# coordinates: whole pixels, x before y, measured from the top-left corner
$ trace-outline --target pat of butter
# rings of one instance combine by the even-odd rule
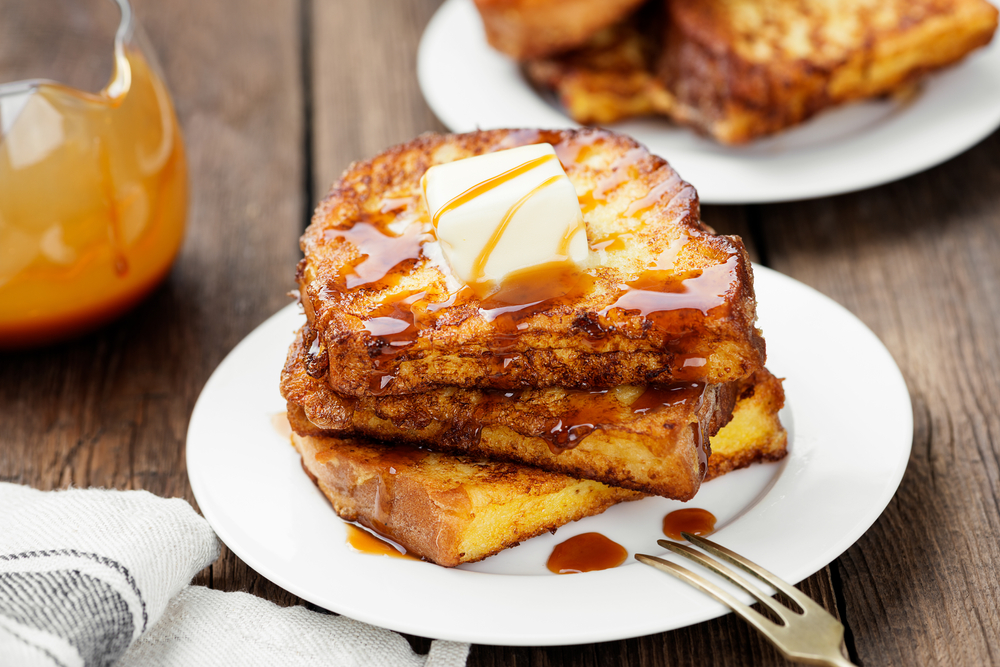
[[[551,144],[535,144],[464,159],[431,167],[422,178],[422,189],[444,256],[456,276],[465,283],[477,287],[501,284],[507,275],[536,267],[567,262],[582,265],[588,260],[590,252],[581,211],[575,188],[566,175]]]

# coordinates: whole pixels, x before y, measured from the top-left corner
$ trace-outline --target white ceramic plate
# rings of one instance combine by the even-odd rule
[[[500,645],[554,645],[595,642],[650,634],[692,624],[726,613],[721,605],[631,558],[637,552],[660,554],[662,516],[683,504],[655,497],[624,504],[539,537],[477,564],[450,570],[427,563],[361,554],[347,547],[345,526],[302,471],[298,455],[270,424],[271,417],[285,410],[277,386],[285,352],[302,317],[292,305],[276,314],[241,342],[212,375],[196,405],[188,431],[187,468],[199,506],[222,540],[256,571],[287,590],[324,608],[385,627],[422,636]],[[769,369],[785,381],[787,404],[781,415],[790,435],[790,454],[782,463],[753,466],[705,484],[691,505],[710,510],[719,520],[714,538],[786,579],[796,583],[825,566],[855,542],[878,517],[895,492],[908,460],[912,435],[912,414],[907,389],[895,362],[875,335],[850,313],[820,293],[774,271],[755,267],[760,325],[767,340]],[[602,533],[629,549],[629,561],[614,570],[557,576],[544,567],[553,546],[573,535],[591,531]]]
[[[721,204],[787,201],[849,192],[896,180],[941,163],[976,144],[1000,125],[1000,38],[956,66],[928,78],[916,99],[904,104],[891,101],[864,102],[829,111],[799,127],[743,147],[727,148],[659,118],[617,123],[611,128],[631,135],[671,163],[685,179],[697,187],[702,203]],[[576,126],[553,101],[541,97],[526,81],[515,62],[488,46],[480,18],[471,0],[446,0],[428,25],[420,43],[417,69],[421,89],[432,110],[447,127],[456,132],[508,127],[564,128]]]

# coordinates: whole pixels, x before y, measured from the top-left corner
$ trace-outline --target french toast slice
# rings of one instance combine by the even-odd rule
[[[407,552],[446,567],[479,560],[564,524],[602,512],[616,503],[643,497],[640,493],[517,465],[430,452],[403,445],[391,446],[358,439],[292,434],[292,443],[302,456],[303,467],[329,500],[340,518],[358,523],[402,545]]]
[[[728,472],[746,467],[759,462],[772,462],[780,460],[787,455],[787,432],[780,422],[779,413],[786,401],[781,380],[763,368],[749,381],[742,383],[731,418],[728,423],[710,438],[710,453],[705,481],[714,479]]]
[[[990,41],[997,26],[997,8],[983,0],[667,0],[668,20],[658,73],[675,100],[670,115],[675,121],[693,126],[724,143],[737,144],[790,127],[835,104],[888,94],[906,88],[927,72],[949,65]]]
[[[533,537],[584,517],[598,514],[614,504],[644,497],[637,492],[520,465],[431,452],[406,445],[389,445],[359,438],[341,438],[295,432],[302,424],[290,414],[293,430],[292,443],[301,454],[303,467],[343,519],[357,522],[398,543],[409,552],[446,567],[477,561]],[[755,462],[780,460],[787,453],[787,436],[777,416],[783,400],[780,382],[772,377],[742,392],[732,421],[713,437],[706,481]]]
[[[523,64],[524,73],[537,88],[554,91],[565,112],[576,122],[587,125],[604,125],[639,116],[670,115],[675,100],[656,71],[662,48],[662,16],[651,9],[658,9],[661,4],[653,2],[646,5],[636,14],[619,23],[602,30],[577,49],[551,56],[528,59]]]
[[[527,62],[524,71],[535,84],[555,91],[568,114],[579,123],[609,123],[640,115],[665,115],[727,144],[740,144],[793,126],[829,107],[856,100],[905,92],[925,73],[952,64],[991,40],[997,25],[997,9],[985,0],[805,0],[665,0],[663,19],[649,13],[640,20],[633,17],[594,36],[577,50]]]
[[[549,451],[533,436],[525,436],[506,425],[494,427],[485,440],[474,446],[454,446],[450,431],[442,440],[432,441],[426,430],[414,434],[398,427],[393,417],[386,418],[370,414],[361,416],[369,428],[356,429],[377,440],[382,436],[396,442],[409,442],[413,445],[457,453],[498,458],[516,463],[531,459],[531,464],[555,472],[569,471],[575,476],[592,480],[590,472],[601,469],[588,459],[587,449],[599,451],[598,457],[610,463],[618,463],[634,452],[641,440],[638,433],[616,434],[610,428],[590,442],[578,455],[579,463],[558,464],[558,456],[573,449],[553,449],[550,438],[542,438]],[[754,463],[780,460],[786,455],[787,435],[777,416],[785,401],[781,380],[764,369],[740,384],[730,420],[709,438],[707,469],[703,482],[716,478],[732,470],[744,468]],[[305,408],[289,402],[288,414],[296,432],[312,435],[331,435],[335,432],[322,429],[308,419]],[[649,453],[640,451],[640,461],[624,464],[630,469],[642,469],[649,461]],[[657,449],[667,449],[663,444],[646,441],[644,445]],[[674,498],[674,494],[646,490],[651,494]],[[620,394],[626,396],[638,388],[623,387]],[[612,472],[606,479],[623,479],[621,473]],[[607,445],[610,440],[613,444],[609,451],[601,452],[602,445]],[[641,485],[625,483],[627,488],[637,488]],[[464,437],[458,437],[458,443],[469,443]],[[545,461],[557,463],[546,466]]]
[[[548,387],[587,388],[686,381],[721,383],[745,377],[764,365],[764,343],[757,328],[751,265],[740,238],[716,235],[700,222],[697,194],[668,164],[628,137],[597,129],[574,130],[491,130],[458,135],[426,135],[349,168],[320,204],[300,243],[304,253],[297,275],[300,297],[313,337],[305,343],[307,372],[345,396],[415,393],[439,386],[494,388]],[[420,178],[431,165],[543,141],[552,145],[578,194],[595,265],[526,286],[527,292],[479,297],[456,280],[441,255],[420,190]],[[535,287],[548,290],[537,296],[529,291]]]
[[[756,382],[775,381],[764,369],[742,381],[721,384],[681,383],[665,386],[620,386],[606,390],[569,390],[559,387],[504,391],[446,387],[413,394],[358,397],[343,397],[308,375],[303,364],[303,334],[300,330],[289,352],[281,379],[281,393],[289,402],[288,417],[299,434],[370,437],[383,441],[404,442],[435,450],[517,463],[680,500],[693,498],[707,471],[708,439],[730,420],[737,395]]]
[[[481,15],[488,42],[496,49],[518,60],[544,56],[577,47],[586,41],[594,33],[626,16],[644,0],[474,0]]]

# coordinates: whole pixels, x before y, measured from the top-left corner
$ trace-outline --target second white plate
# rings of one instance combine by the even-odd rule
[[[772,202],[818,197],[853,191],[893,181],[937,165],[978,143],[1000,125],[1000,39],[955,66],[928,78],[917,97],[905,104],[886,100],[857,103],[822,114],[803,125],[743,147],[725,147],[661,119],[634,120],[611,125],[611,129],[629,134],[672,164],[684,179],[696,186],[702,203],[717,204]],[[524,78],[515,62],[488,46],[478,14],[471,0],[446,0],[427,26],[418,51],[418,79],[425,98],[437,117],[452,131],[517,127],[554,128],[577,127],[558,107],[538,94]]]
[[[554,645],[588,643],[645,635],[689,625],[727,613],[725,608],[681,583],[631,559],[636,552],[658,554],[663,515],[682,504],[656,497],[621,505],[527,542],[478,564],[455,569],[358,553],[347,547],[345,526],[301,469],[299,456],[271,426],[271,418],[285,407],[276,387],[285,352],[303,317],[291,305],[264,323],[233,350],[211,377],[197,403],[188,431],[187,462],[190,480],[200,508],[225,543],[253,569],[294,594],[333,611],[388,628],[421,636],[499,645]],[[706,484],[690,505],[707,509],[719,518],[715,539],[795,583],[828,564],[858,539],[878,517],[896,490],[908,460],[912,435],[912,415],[908,393],[900,372],[882,343],[853,315],[823,295],[774,271],[754,268],[761,328],[767,340],[769,369],[785,381],[787,404],[781,416],[790,433],[790,454],[782,463],[753,466]],[[602,533],[629,549],[629,561],[613,570],[558,576],[544,568],[553,545],[588,530]]]

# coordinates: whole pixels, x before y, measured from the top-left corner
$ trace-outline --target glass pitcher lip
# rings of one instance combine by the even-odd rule
[[[109,0],[118,6],[121,14],[120,20],[115,32],[113,48],[114,52],[114,65],[111,79],[99,92],[94,93],[77,89],[59,82],[43,78],[29,79],[10,82],[0,82],[0,98],[11,95],[22,95],[42,85],[57,87],[68,93],[91,102],[118,104],[130,90],[132,77],[131,66],[125,52],[126,45],[131,43],[136,27],[133,10],[128,0]]]

